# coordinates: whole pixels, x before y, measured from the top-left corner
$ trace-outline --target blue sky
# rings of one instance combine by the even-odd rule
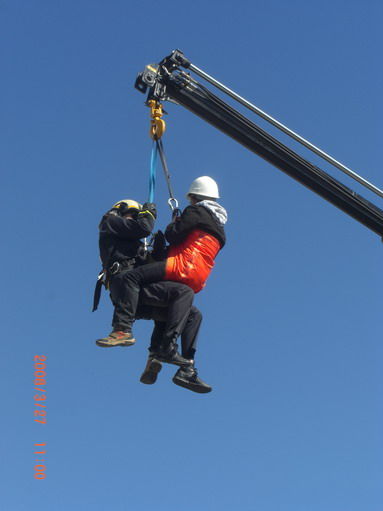
[[[196,363],[202,378],[215,387],[211,394],[200,396],[172,384],[173,368],[165,367],[155,387],[139,384],[151,328],[150,321],[136,324],[137,345],[127,349],[97,349],[93,340],[109,332],[112,308],[105,294],[98,313],[90,313],[94,281],[98,271],[97,226],[101,215],[117,200],[128,197],[143,201],[147,198],[150,148],[146,99],[133,88],[135,76],[148,63],[158,61],[175,48],[181,48],[191,61],[382,188],[380,122],[382,115],[382,4],[376,1],[290,2],[162,2],[1,0],[0,9],[2,59],[1,106],[3,243],[1,376],[3,380],[2,508],[11,511],[124,510],[193,511],[381,511],[383,506],[381,337],[382,243],[377,235],[176,104],[166,104],[168,129],[164,140],[176,192],[184,208],[186,189],[196,176],[209,174],[219,182],[223,204],[229,212],[228,240],[205,289],[195,299],[204,316]],[[33,361],[36,354],[47,356],[47,425],[33,423]],[[383,201],[300,147],[299,152],[383,208]],[[39,482],[33,478],[36,442],[47,442],[47,478]],[[165,186],[160,175],[157,191],[159,229],[169,221]]]

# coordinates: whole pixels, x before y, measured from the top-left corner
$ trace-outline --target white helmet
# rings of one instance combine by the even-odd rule
[[[220,198],[219,197],[218,185],[211,177],[207,176],[202,176],[195,179],[192,183],[187,194],[188,197],[191,194],[195,195],[199,197],[206,197],[216,199]]]

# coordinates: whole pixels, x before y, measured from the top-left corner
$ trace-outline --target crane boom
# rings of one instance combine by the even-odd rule
[[[179,67],[194,68],[184,55],[176,49],[171,55],[162,60],[158,66],[148,65],[136,80],[136,88],[144,93],[148,91],[148,100],[152,99],[173,101],[183,106],[267,161],[324,198],[363,224],[383,238],[383,211],[375,205],[296,153],[280,142],[194,79]]]

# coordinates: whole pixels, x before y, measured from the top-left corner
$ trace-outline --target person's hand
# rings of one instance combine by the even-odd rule
[[[158,231],[154,236],[152,255],[155,260],[160,261],[165,259],[167,254],[166,239],[162,231]]]
[[[147,202],[143,204],[142,209],[139,213],[139,215],[148,214],[148,213],[153,216],[154,219],[158,218],[157,217],[157,215],[156,204],[154,203]]]

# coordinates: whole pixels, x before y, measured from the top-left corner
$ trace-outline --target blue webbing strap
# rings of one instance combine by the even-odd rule
[[[158,152],[158,148],[156,142],[157,141],[153,141],[151,155],[150,165],[149,188],[149,197],[148,202],[154,202],[154,197],[156,180],[157,158]]]

